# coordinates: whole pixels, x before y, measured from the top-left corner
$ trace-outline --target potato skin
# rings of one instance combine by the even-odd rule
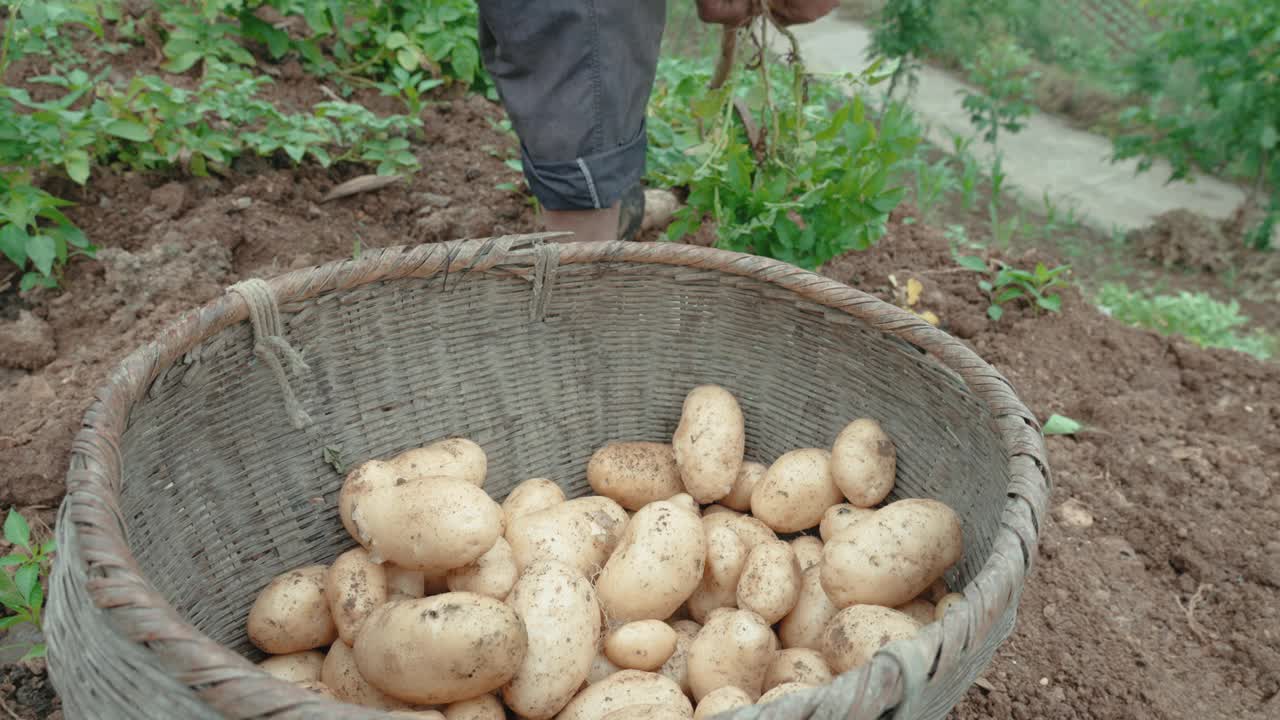
[[[673,708],[687,718],[692,716],[692,704],[676,684],[666,677],[654,673],[623,669],[580,691],[564,708],[557,717],[557,720],[596,720],[622,708],[635,705],[660,705]]]
[[[451,477],[429,477],[413,480],[398,477],[391,486],[376,489],[367,496],[356,500],[350,515],[357,531],[357,541],[367,549],[375,562],[388,561],[403,569],[420,570],[429,575],[436,575],[472,562],[491,549],[499,535],[503,520],[501,508],[478,486]]]
[[[753,702],[760,696],[765,673],[777,647],[777,640],[769,626],[758,614],[745,610],[726,610],[713,613],[690,646],[688,662],[690,687],[695,701],[701,701],[707,694],[721,687],[734,686],[746,692]]]
[[[446,715],[438,710],[401,710],[397,711],[391,711],[389,714],[396,717],[406,717],[417,718],[420,720],[447,720]]]
[[[596,587],[601,605],[612,623],[648,619],[664,619],[672,615],[689,597],[697,587],[703,575],[706,558],[706,542],[701,519],[666,500],[648,504],[636,513],[628,524],[620,541],[596,580]]]
[[[861,508],[848,503],[840,503],[829,508],[824,514],[820,524],[820,537],[824,543],[832,541],[846,530],[861,521],[874,516],[875,510],[870,508]]]
[[[831,470],[833,479],[846,499],[855,506],[866,508],[872,507],[884,500],[893,489],[896,473],[896,449],[894,444],[875,419],[863,418],[849,423],[838,435],[833,444],[831,454]]]
[[[792,539],[790,543],[800,567],[801,573],[809,568],[820,564],[822,557],[823,541],[816,537],[807,535],[801,535]]]
[[[917,597],[909,602],[895,608],[895,609],[908,615],[923,625],[928,624],[934,621],[936,610],[934,604],[926,600],[921,597]]]
[[[338,639],[330,647],[322,668],[321,680],[339,700],[367,707],[383,710],[406,710],[410,708],[408,704],[383,692],[369,683],[360,672],[356,664],[352,648]]]
[[[698,703],[692,720],[706,720],[724,712],[754,704],[752,699],[745,691],[733,686],[724,686],[713,691],[704,696]]]
[[[511,547],[504,538],[498,537],[491,549],[472,563],[449,571],[446,580],[449,591],[473,592],[500,600],[505,599],[518,579],[518,573]]]
[[[823,588],[821,580],[822,566],[813,566],[803,572],[800,591],[795,608],[779,623],[779,637],[784,648],[807,648],[820,651],[823,633],[830,620],[840,611],[831,601]]]
[[[720,500],[720,505],[728,509],[740,512],[749,512],[751,508],[751,498],[755,487],[764,476],[768,469],[764,464],[752,461],[744,460],[730,492]]]
[[[668,498],[669,501],[699,517],[701,516],[701,508],[688,493],[683,492]]]
[[[259,668],[277,678],[291,682],[299,683],[304,682],[319,682],[321,677],[321,670],[324,660],[324,654],[316,650],[308,650],[288,654],[272,656],[258,663]]]
[[[749,553],[737,586],[736,597],[739,608],[757,613],[770,625],[779,621],[792,611],[798,599],[801,582],[799,565],[789,544],[782,541],[760,543]]]
[[[522,482],[510,491],[501,504],[508,523],[519,517],[551,507],[565,501],[565,495],[559,485],[552,480],[544,478],[533,478]]]
[[[961,557],[963,540],[959,518],[946,504],[930,499],[907,499],[895,502],[877,511],[874,516],[853,526],[824,546],[822,569],[822,584],[833,603],[842,608],[855,604],[872,604],[891,608],[907,603],[924,591]]]
[[[602,649],[595,653],[586,681],[586,685],[594,684],[623,669],[619,667],[610,660]]]
[[[745,425],[742,411],[734,395],[724,388],[713,385],[701,385],[690,390],[683,403],[681,416],[673,437],[672,444],[685,489],[700,504],[713,503],[729,494],[741,468],[745,447]]]
[[[596,593],[589,582],[575,567],[556,561],[539,561],[525,570],[506,599],[528,634],[527,648],[512,676],[501,691],[505,704],[518,714],[530,720],[544,720],[561,711],[587,679],[592,668],[601,634],[600,611]]]
[[[295,683],[300,687],[329,699],[337,701],[342,700],[335,692],[322,682],[318,680],[312,681],[302,681]]]
[[[652,502],[668,499],[686,491],[671,444],[639,441],[619,441],[609,443],[595,451],[587,466],[587,482],[597,495],[611,498],[627,510],[636,511]]]
[[[387,601],[421,598],[426,595],[426,579],[422,571],[403,569],[389,563],[383,563],[386,580],[386,587]]]
[[[612,499],[600,497],[583,497],[566,501],[557,505],[513,519],[508,524],[506,539],[511,546],[518,570],[522,572],[533,563],[542,560],[556,560],[570,565],[589,578],[595,577],[617,545],[628,522],[626,511]]]
[[[338,505],[340,519],[350,536],[357,542],[361,542],[359,531],[352,518],[352,513],[357,504],[371,496],[374,492],[393,487],[398,479],[403,477],[396,467],[389,462],[378,460],[369,460],[353,468],[346,477],[340,491]]]
[[[779,651],[771,662],[766,672],[763,688],[767,691],[785,683],[797,682],[812,686],[819,686],[830,682],[833,676],[822,655],[818,650],[807,648],[790,648]]]
[[[671,705],[651,704],[630,705],[616,709],[604,716],[603,720],[688,720],[692,715]]]
[[[356,666],[371,685],[401,700],[419,704],[448,703],[466,699],[496,690],[509,681],[522,663],[529,643],[525,624],[512,608],[492,598],[472,593],[450,592],[428,598],[402,601],[380,607],[367,618],[353,648]]]
[[[446,707],[443,714],[446,720],[505,720],[506,713],[502,705],[493,694],[484,694],[477,697],[452,703]]]
[[[693,640],[701,629],[701,625],[693,620],[683,619],[669,622],[677,634],[676,648],[669,659],[659,668],[657,672],[677,683],[686,695],[690,693],[688,677],[688,650]]]
[[[387,580],[384,566],[373,563],[368,552],[358,546],[338,556],[327,570],[325,578],[325,594],[340,638],[349,645],[354,643],[354,639],[367,615],[387,601]]]
[[[677,631],[662,620],[650,619],[626,623],[614,629],[604,639],[604,649],[607,657],[614,663],[624,669],[633,669],[645,671],[657,671],[671,656],[675,651],[678,639]]]
[[[786,452],[774,462],[754,488],[751,497],[751,513],[774,531],[782,533],[798,532],[818,526],[826,510],[833,505],[840,503],[843,498],[830,473],[830,452],[821,449],[807,448]]]
[[[914,637],[920,629],[920,624],[909,616],[891,608],[872,605],[852,605],[842,610],[832,619],[823,635],[823,656],[832,672],[840,675],[866,663],[881,647],[894,641]]]
[[[748,515],[726,512],[704,514],[702,519],[705,532],[714,526],[722,525],[734,530],[744,542],[748,551],[763,542],[777,541],[778,537],[775,532],[758,519]]]
[[[948,593],[939,599],[934,609],[934,621],[941,621],[945,616],[948,609],[952,606],[965,600],[964,594],[959,593]]]
[[[797,692],[809,689],[815,686],[806,683],[798,682],[787,682],[776,686],[763,694],[757,702],[758,706],[770,703],[786,695]]]
[[[324,591],[325,565],[309,565],[282,573],[269,582],[257,595],[248,615],[247,622],[248,639],[257,647],[270,654],[281,655],[319,648],[331,643],[338,635]]]
[[[429,477],[449,477],[482,487],[487,473],[487,456],[481,447],[473,441],[463,438],[451,438],[438,441],[425,446],[404,451],[390,460],[390,464],[404,477],[413,480]]]
[[[692,618],[704,623],[712,610],[723,607],[737,608],[737,589],[748,555],[745,543],[729,526],[711,526],[706,528],[707,559],[702,579],[687,601],[686,606]]]

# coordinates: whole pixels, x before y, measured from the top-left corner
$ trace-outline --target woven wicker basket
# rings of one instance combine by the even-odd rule
[[[1049,489],[1039,426],[1001,375],[962,345],[913,315],[839,283],[769,259],[675,244],[557,243],[526,236],[391,249],[242,287],[181,318],[155,342],[128,356],[98,395],[75,442],[57,529],[60,551],[52,576],[47,626],[50,670],[67,718],[372,718],[384,714],[323,699],[258,671],[243,627],[254,596],[272,576],[300,565],[328,561],[353,544],[337,519],[336,498],[343,478],[331,464],[335,451],[349,465],[453,434],[479,441],[489,455],[488,492],[499,499],[525,477],[557,477],[570,497],[587,493],[584,467],[593,450],[611,438],[669,440],[686,390],[698,382],[720,383],[735,392],[746,412],[748,456],[765,462],[794,447],[828,445],[846,421],[863,415],[879,418],[900,449],[895,497],[932,496],[951,504],[964,520],[965,556],[947,578],[967,599],[914,639],[888,645],[869,663],[826,686],[734,712],[733,718],[943,718],[1009,635]],[[288,367],[290,348],[301,350],[306,366]]]

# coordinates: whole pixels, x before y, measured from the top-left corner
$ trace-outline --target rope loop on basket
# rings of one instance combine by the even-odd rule
[[[544,319],[555,283],[559,263],[560,253],[559,245],[553,242],[548,243],[545,238],[536,238],[533,246],[536,252],[532,285],[533,295],[530,308],[530,320],[536,322],[540,322]]]
[[[289,382],[284,365],[287,361],[290,370],[295,374],[310,370],[301,353],[290,345],[283,335],[283,323],[276,298],[270,285],[262,279],[251,278],[230,286],[228,292],[240,295],[247,304],[255,339],[254,354],[269,367],[283,394],[286,412],[293,426],[300,430],[311,424],[312,420],[297,398]]]

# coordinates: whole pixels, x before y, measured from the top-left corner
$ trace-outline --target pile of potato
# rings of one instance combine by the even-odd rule
[[[542,478],[525,480],[499,504],[482,489],[487,469],[485,452],[469,439],[451,439],[358,466],[345,479],[339,501],[341,521],[358,544],[327,565],[305,566],[276,577],[258,596],[246,622],[249,640],[271,656],[260,664],[265,671],[333,698],[410,717],[482,720],[506,718],[506,710],[528,720],[602,720],[702,718],[820,684],[867,661],[883,644],[913,635],[960,596],[948,593],[941,576],[962,557],[961,521],[948,506],[930,499],[906,499],[879,506],[894,488],[896,447],[874,419],[856,419],[841,431],[831,447],[793,449],[767,467],[744,459],[744,418],[736,398],[724,388],[705,384],[689,391],[671,443],[616,441],[596,451],[586,470],[594,495],[567,500],[557,482]]]

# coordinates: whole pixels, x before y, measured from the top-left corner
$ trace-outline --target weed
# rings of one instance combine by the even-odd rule
[[[0,619],[0,630],[5,630],[23,623],[28,623],[38,629],[42,628],[42,612],[44,601],[44,587],[49,561],[56,548],[56,542],[52,540],[33,545],[28,523],[24,517],[15,510],[11,509],[4,524],[4,536],[15,548],[15,552],[0,559],[0,563],[6,570],[0,572],[0,603],[11,613]],[[44,643],[38,643],[28,649],[21,660],[43,657],[46,649]],[[11,575],[7,568],[15,568]]]
[[[962,105],[970,114],[970,120],[989,144],[996,145],[1000,131],[1017,132],[1024,127],[1024,120],[1032,112],[1033,84],[1039,73],[1024,71],[1030,60],[1025,51],[1010,40],[982,46],[972,61],[966,63],[966,67],[982,93],[960,91],[963,97]]]
[[[1004,315],[1004,304],[1019,300],[1028,303],[1037,313],[1041,311],[1059,312],[1061,308],[1061,297],[1054,289],[1068,284],[1064,276],[1069,272],[1069,266],[1059,266],[1051,269],[1039,262],[1033,270],[1023,270],[999,261],[999,268],[993,272],[981,258],[974,256],[959,256],[955,259],[960,266],[988,276],[978,282],[978,286],[987,296],[990,303],[986,314],[994,321],[998,321]]]
[[[1202,292],[1194,293],[1183,291],[1176,295],[1158,294],[1132,290],[1123,285],[1111,283],[1100,288],[1095,299],[1105,312],[1125,323],[1155,330],[1164,334],[1180,335],[1200,346],[1236,350],[1264,359],[1274,356],[1280,346],[1277,338],[1260,330],[1250,333],[1242,332],[1249,323],[1249,318],[1241,313],[1238,302],[1223,303]]]

